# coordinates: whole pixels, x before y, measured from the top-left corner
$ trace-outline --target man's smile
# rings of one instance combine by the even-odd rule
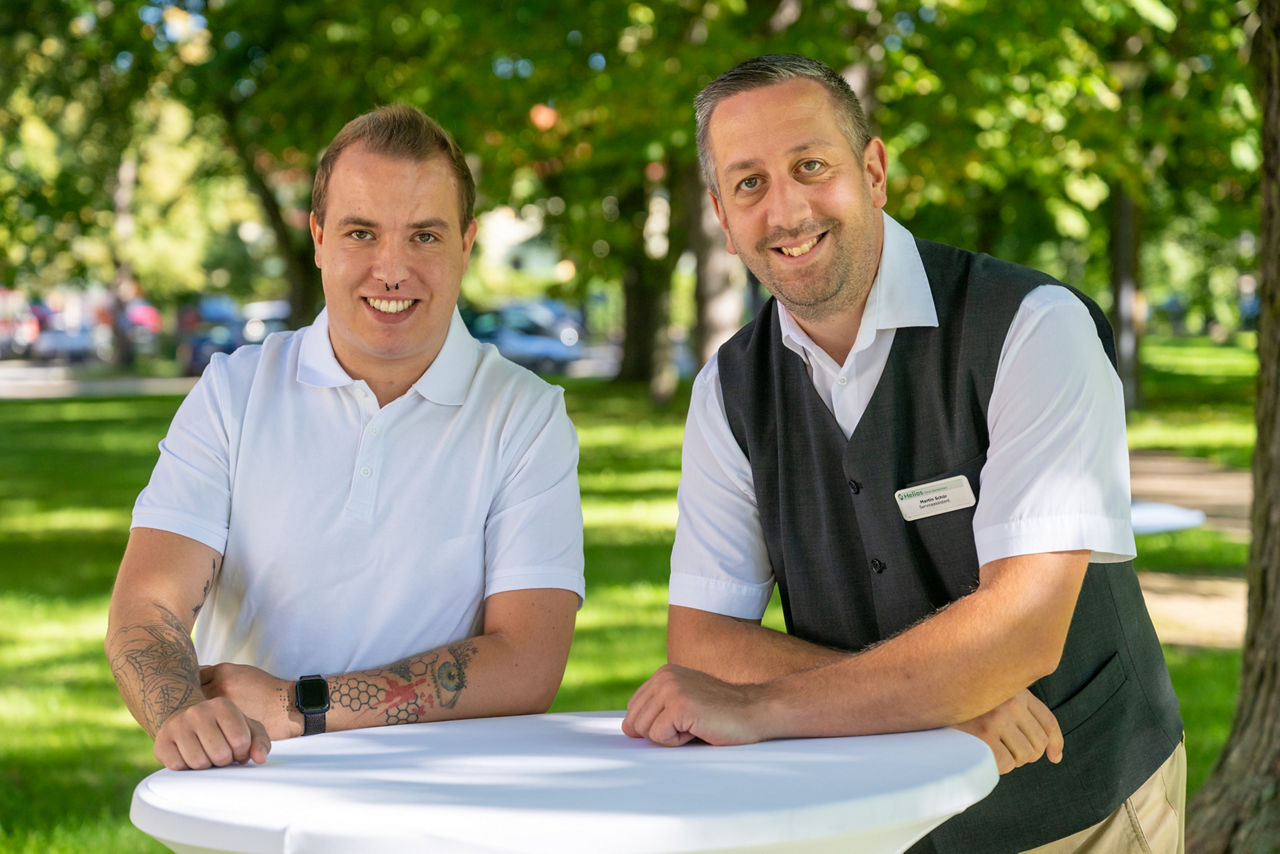
[[[388,314],[397,314],[405,311],[414,305],[418,301],[413,299],[386,299],[365,297],[364,299],[371,307],[380,312]]]
[[[805,255],[812,250],[825,235],[825,232],[811,238],[802,244],[793,247],[783,246],[776,247],[777,251],[790,257],[797,257]]]

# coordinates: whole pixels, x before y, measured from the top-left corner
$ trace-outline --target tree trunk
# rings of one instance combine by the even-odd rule
[[[128,244],[136,232],[132,210],[133,196],[137,181],[138,165],[136,158],[131,152],[123,156],[116,172],[116,185],[112,194],[114,221],[114,246],[112,252],[115,264],[111,310],[115,366],[132,369],[136,360],[136,352],[126,311],[128,302],[137,296],[137,291],[133,268],[128,256]]]
[[[682,184],[690,225],[688,230],[690,248],[696,257],[695,306],[695,324],[692,333],[692,354],[699,369],[741,325],[745,306],[745,286],[741,266],[725,249],[725,238],[712,204],[695,166],[683,177]]]
[[[1113,297],[1112,320],[1117,340],[1117,369],[1123,384],[1126,411],[1130,411],[1142,407],[1138,356],[1140,332],[1137,311],[1139,303],[1139,226],[1137,205],[1120,182],[1114,182],[1111,189],[1112,217],[1109,248],[1111,267],[1111,285]]]
[[[655,404],[665,404],[675,392],[676,382],[668,324],[671,280],[675,265],[687,245],[689,226],[688,206],[680,192],[671,194],[665,229],[665,249],[659,249],[658,227],[649,193],[643,185],[636,185],[620,199],[620,209],[644,226],[636,231],[642,235],[627,247],[628,254],[623,273],[624,333],[623,351],[617,380],[648,383],[651,398]],[[678,180],[687,170],[669,165],[668,172]]]
[[[289,321],[290,327],[297,328],[310,323],[314,318],[323,296],[320,272],[315,265],[309,236],[299,240],[298,229],[290,226],[275,193],[258,168],[253,147],[242,138],[237,127],[234,106],[224,103],[222,111],[229,143],[243,164],[246,179],[261,204],[269,226],[276,240],[277,248],[285,265],[291,311]]]
[[[1258,88],[1263,111],[1259,298],[1261,302],[1258,337],[1259,366],[1256,409],[1257,437],[1253,463],[1252,541],[1248,569],[1249,589],[1240,692],[1232,731],[1211,775],[1189,804],[1187,850],[1195,852],[1280,852],[1280,619],[1280,427],[1280,0],[1259,0],[1260,23],[1253,42],[1253,59],[1259,75]]]
[[[656,370],[659,329],[663,328],[667,312],[668,286],[658,280],[661,276],[661,269],[644,256],[642,248],[637,248],[625,266],[622,279],[624,310],[624,339],[617,380],[627,382],[651,382]]]

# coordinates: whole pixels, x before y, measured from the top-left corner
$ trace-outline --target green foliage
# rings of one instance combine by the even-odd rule
[[[241,293],[294,285],[294,300],[316,297],[304,223],[316,155],[345,120],[382,102],[405,101],[435,114],[475,156],[483,209],[509,202],[541,216],[558,251],[577,265],[576,295],[584,298],[590,283],[639,276],[641,299],[662,300],[685,239],[689,205],[698,195],[691,98],[713,76],[752,54],[802,52],[849,71],[891,149],[890,212],[925,236],[1032,263],[1098,294],[1105,290],[1111,197],[1120,186],[1143,208],[1149,253],[1144,263],[1153,302],[1175,292],[1230,317],[1233,271],[1257,262],[1238,236],[1257,228],[1258,112],[1245,70],[1255,2],[1099,0],[1047,10],[1003,0],[776,3],[584,0],[509,4],[404,1],[363,6],[329,0],[283,4],[268,15],[247,0],[33,0],[0,9],[0,127],[0,284],[36,287],[110,278],[117,261],[132,260],[148,292],[160,295],[233,282]],[[133,238],[117,233],[113,198],[119,166],[131,157],[141,164]],[[656,208],[667,207],[665,235],[653,218]],[[236,231],[248,219],[258,226],[251,239]]]

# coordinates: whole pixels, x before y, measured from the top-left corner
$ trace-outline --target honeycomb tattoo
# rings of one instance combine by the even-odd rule
[[[350,677],[335,683],[331,695],[331,702],[344,708],[354,711],[361,711],[374,705],[382,692],[379,686],[373,682],[359,677]]]

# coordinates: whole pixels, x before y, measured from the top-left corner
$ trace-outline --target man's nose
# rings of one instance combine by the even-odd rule
[[[793,229],[811,217],[812,212],[806,188],[795,181],[787,179],[772,183],[767,200],[767,208],[768,224],[770,228]]]
[[[372,274],[376,279],[389,285],[393,285],[408,279],[408,266],[406,248],[397,241],[382,241],[379,246],[375,256]]]

